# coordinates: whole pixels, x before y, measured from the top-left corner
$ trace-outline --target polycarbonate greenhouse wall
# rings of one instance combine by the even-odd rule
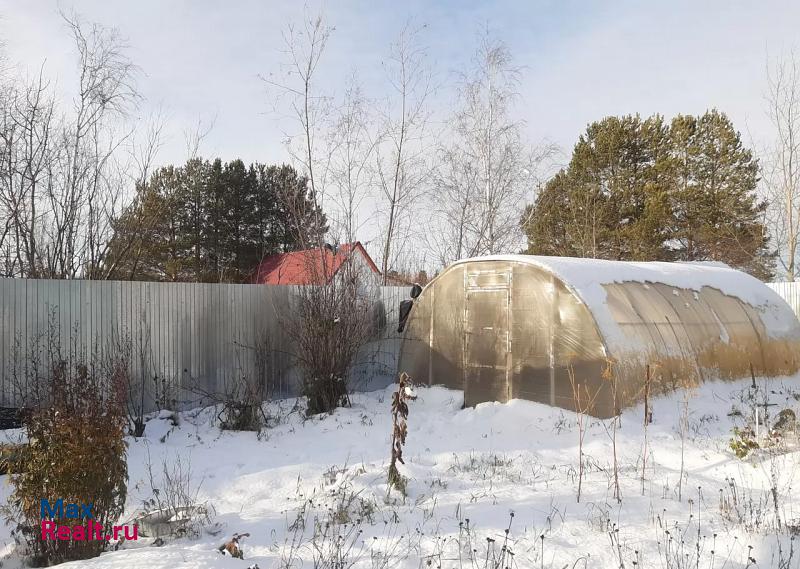
[[[641,400],[648,384],[652,394],[712,378],[730,378],[783,375],[797,372],[800,352],[800,325],[788,305],[778,295],[749,275],[718,265],[621,262],[525,256],[506,256],[464,260],[451,266],[430,283],[417,300],[408,321],[398,367],[420,382],[464,389],[466,404],[522,398],[574,410],[578,386],[584,400],[593,399],[592,414],[602,417],[612,416],[622,407]]]

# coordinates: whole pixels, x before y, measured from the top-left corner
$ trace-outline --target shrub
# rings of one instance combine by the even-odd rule
[[[245,431],[253,431],[260,434],[263,428],[268,425],[268,419],[263,409],[263,402],[269,398],[264,384],[251,381],[244,377],[239,377],[226,387],[225,392],[221,397],[206,393],[209,398],[220,401],[221,408],[217,416],[218,424],[222,430]]]
[[[289,312],[282,319],[282,324],[293,345],[293,355],[300,370],[302,394],[308,398],[307,415],[331,412],[338,407],[349,406],[349,375],[358,362],[359,355],[375,334],[374,304],[373,291],[353,263],[345,261],[334,277],[324,284],[303,286],[298,288],[290,303]],[[308,270],[315,282],[324,282],[327,278],[319,267],[309,266]]]
[[[788,407],[779,412],[776,420],[772,428],[773,431],[777,431],[779,433],[784,433],[795,429],[796,425],[796,415],[794,411]]]
[[[19,469],[18,465],[27,450],[27,444],[22,444],[2,443],[0,446],[0,475],[9,474],[20,470]]]
[[[729,444],[731,449],[739,459],[744,459],[754,450],[760,448],[753,431],[749,426],[747,426],[742,428],[734,427],[733,431],[734,435]]]
[[[135,520],[140,527],[142,536],[164,538],[198,538],[203,529],[211,524],[215,511],[213,506],[200,501],[199,496],[203,480],[194,476],[190,459],[184,459],[179,455],[173,460],[163,460],[161,464],[161,475],[158,481],[148,452],[147,469],[151,498],[144,500],[143,511]]]
[[[248,393],[245,398],[239,399],[226,399],[223,403],[222,409],[218,415],[219,426],[222,430],[245,431],[251,431],[260,432],[262,428],[268,422],[262,408],[262,401]]]
[[[38,566],[98,556],[108,543],[104,540],[66,541],[41,539],[41,501],[63,499],[64,503],[93,504],[92,512],[95,522],[107,527],[115,522],[123,512],[127,488],[126,436],[126,374],[120,367],[110,375],[99,373],[98,368],[81,363],[69,366],[57,349],[49,352],[52,363],[49,374],[28,376],[29,409],[23,421],[29,441],[25,452],[16,456],[11,481],[14,488],[6,511],[6,518],[16,526],[13,532],[17,541],[25,544],[31,561]],[[76,526],[87,524],[84,518],[70,519],[54,519],[58,525]]]

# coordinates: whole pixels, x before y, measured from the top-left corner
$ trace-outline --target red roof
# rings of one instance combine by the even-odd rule
[[[257,284],[282,285],[297,285],[318,284],[324,271],[327,275],[324,282],[329,282],[339,269],[344,261],[354,252],[362,255],[370,268],[376,275],[381,273],[360,242],[340,245],[334,254],[333,248],[325,247],[272,255],[264,258],[260,264],[253,282]]]

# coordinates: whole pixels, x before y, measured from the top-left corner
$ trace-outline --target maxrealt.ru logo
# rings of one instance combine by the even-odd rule
[[[77,541],[98,540],[138,540],[138,525],[132,525],[111,526],[110,533],[104,532],[103,525],[94,521],[93,504],[64,503],[63,499],[59,499],[52,503],[46,499],[42,499],[40,504],[41,530],[41,540],[48,540]],[[65,520],[86,519],[85,525],[59,525],[55,520]]]

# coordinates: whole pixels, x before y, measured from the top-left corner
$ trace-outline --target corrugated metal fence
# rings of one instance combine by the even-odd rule
[[[14,386],[36,358],[45,361],[47,348],[55,342],[68,360],[100,358],[122,353],[127,354],[133,383],[141,386],[148,411],[163,405],[166,401],[181,408],[203,404],[204,393],[222,393],[232,380],[244,377],[257,379],[269,385],[273,391],[285,394],[296,392],[292,360],[292,347],[279,322],[296,287],[255,285],[62,280],[1,279],[0,284],[0,399],[3,405],[14,405]],[[395,332],[398,300],[408,295],[406,288],[382,287],[377,309],[382,312],[387,324],[380,338],[367,347],[354,373],[357,387],[366,388],[388,384],[395,373],[399,341]]]
[[[791,306],[798,318],[800,318],[800,283],[796,282],[779,282],[777,283],[769,283],[766,285],[774,290]]]

